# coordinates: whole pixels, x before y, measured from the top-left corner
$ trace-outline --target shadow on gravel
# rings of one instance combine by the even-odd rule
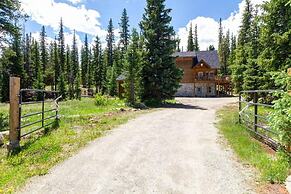
[[[209,110],[207,109],[199,106],[195,106],[186,104],[179,103],[177,104],[166,104],[161,107],[165,108],[169,108],[182,109],[192,109],[205,110]]]

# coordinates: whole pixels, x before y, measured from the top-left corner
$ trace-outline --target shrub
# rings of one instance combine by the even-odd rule
[[[97,93],[95,96],[95,104],[98,106],[104,106],[108,105],[110,100],[108,96],[102,95],[101,93]]]
[[[8,123],[9,125],[8,119],[8,115],[6,115],[2,113],[0,113],[0,131],[3,131],[8,130]]]

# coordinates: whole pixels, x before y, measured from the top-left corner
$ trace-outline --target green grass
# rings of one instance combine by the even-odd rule
[[[8,193],[13,192],[25,184],[27,179],[33,176],[46,174],[51,167],[71,156],[81,147],[85,145],[89,142],[101,136],[106,131],[111,129],[116,126],[125,122],[134,116],[139,113],[133,111],[123,112],[119,111],[120,108],[126,108],[125,104],[120,100],[111,100],[110,105],[104,106],[96,106],[94,100],[95,99],[84,99],[81,101],[69,101],[60,103],[60,113],[62,116],[58,129],[47,131],[47,133],[39,132],[25,139],[21,140],[22,149],[19,153],[10,155],[8,157],[6,149],[0,147],[0,193]],[[1,105],[1,111],[9,110],[8,109],[7,105]],[[31,105],[30,110],[35,111],[39,108],[35,105]]]
[[[243,163],[249,164],[255,167],[260,173],[261,181],[266,181],[272,183],[283,183],[288,175],[290,169],[290,165],[288,162],[288,158],[283,153],[279,152],[275,155],[269,154],[262,144],[253,138],[251,134],[247,130],[244,126],[238,123],[238,116],[237,107],[233,106],[228,106],[217,112],[220,119],[218,127],[232,148]]]

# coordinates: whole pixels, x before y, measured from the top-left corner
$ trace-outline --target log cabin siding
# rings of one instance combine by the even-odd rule
[[[182,80],[181,79],[180,83],[194,83],[193,71],[192,70],[193,63],[193,59],[192,57],[188,57],[186,58],[176,58],[176,64],[178,68],[182,69],[184,74]]]

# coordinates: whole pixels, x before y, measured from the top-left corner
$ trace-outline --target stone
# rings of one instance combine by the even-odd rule
[[[0,146],[4,145],[4,137],[1,133],[0,136]]]

